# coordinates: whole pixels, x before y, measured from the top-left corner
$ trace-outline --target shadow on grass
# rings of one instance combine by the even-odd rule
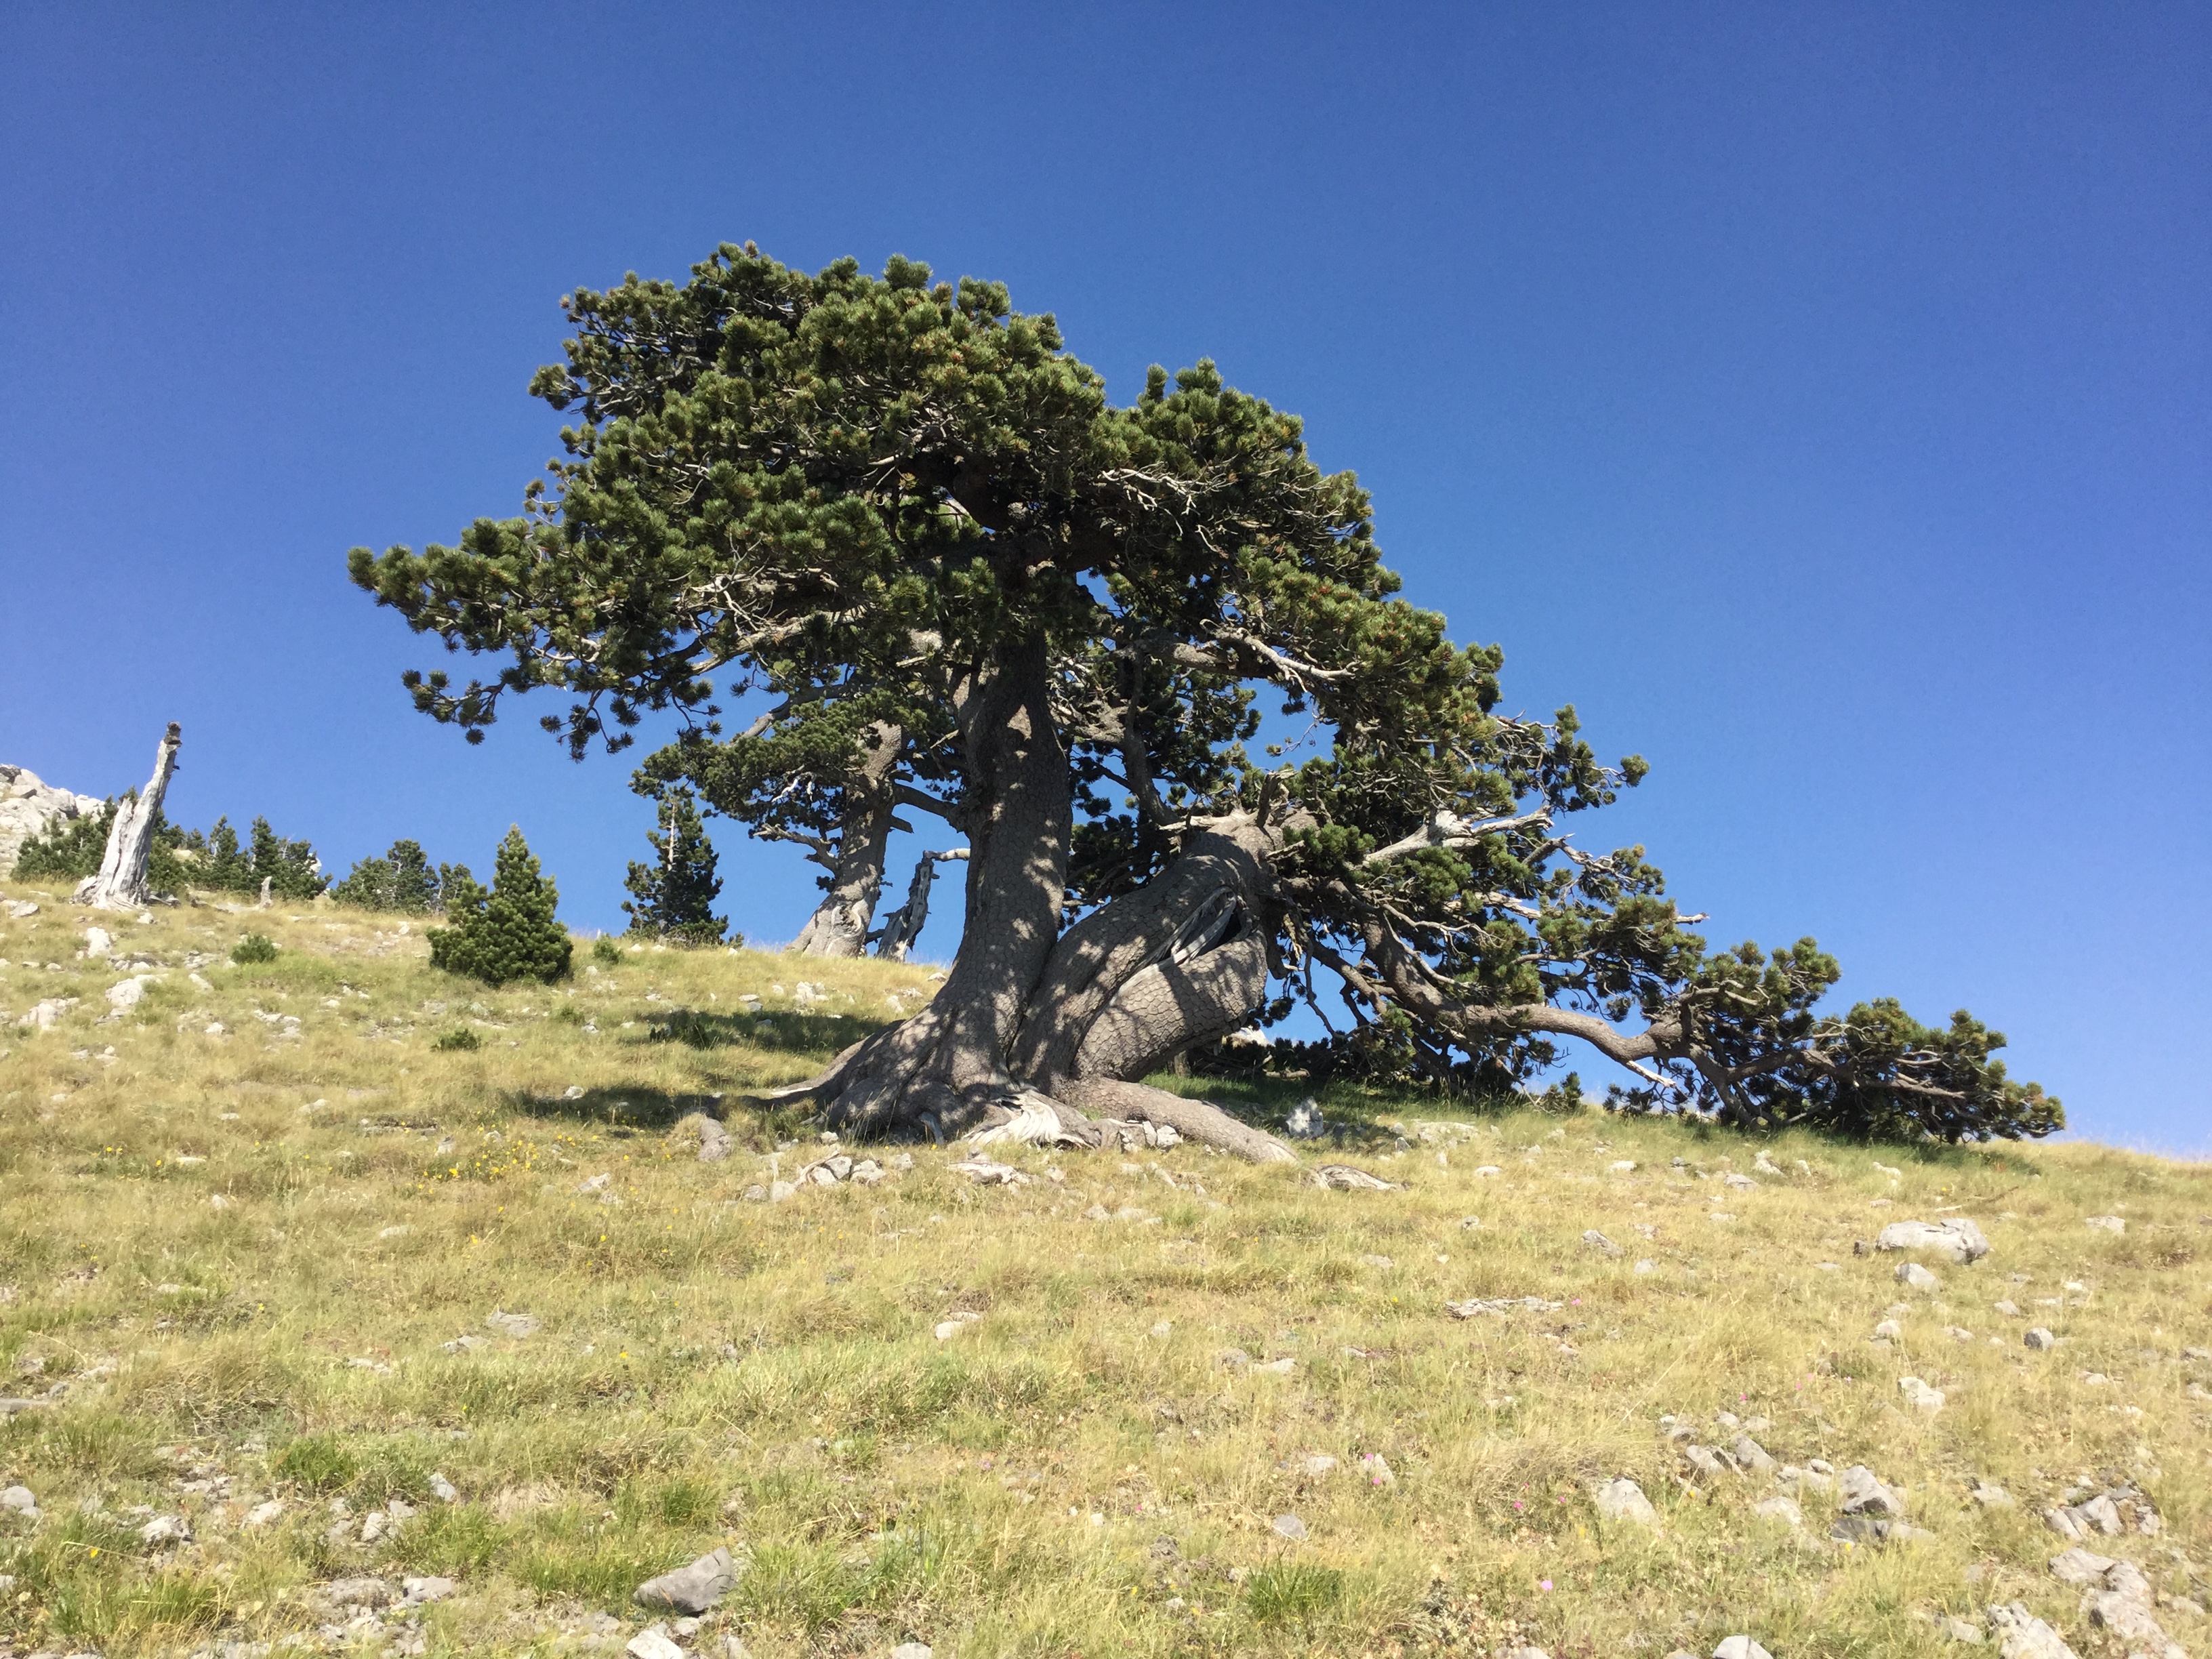
[[[775,1011],[757,1014],[719,1012],[685,1008],[654,1016],[650,1019],[647,1042],[676,1042],[700,1050],[740,1045],[776,1053],[831,1054],[892,1022],[864,1020],[842,1015]]]

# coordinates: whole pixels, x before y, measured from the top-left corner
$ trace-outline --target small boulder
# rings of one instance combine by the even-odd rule
[[[1778,1494],[1753,1505],[1753,1514],[1762,1518],[1782,1522],[1793,1528],[1802,1528],[1803,1522],[1802,1508],[1796,1500],[1785,1495]]]
[[[1729,1449],[1739,1470],[1747,1473],[1770,1473],[1777,1468],[1777,1461],[1747,1434],[1741,1434],[1732,1442]]]
[[[639,1605],[653,1610],[696,1615],[705,1613],[736,1586],[738,1568],[727,1548],[718,1548],[684,1567],[651,1578],[638,1587],[632,1599]]]
[[[1897,1281],[1911,1289],[1929,1292],[1939,1288],[1942,1282],[1936,1274],[1916,1261],[1900,1264],[1894,1275]]]
[[[890,1659],[933,1659],[933,1650],[927,1645],[915,1641],[901,1644],[892,1650]]]
[[[139,1541],[149,1547],[158,1548],[180,1544],[190,1540],[191,1534],[189,1523],[181,1515],[159,1515],[144,1523],[138,1530]]]
[[[2049,1571],[2062,1582],[2074,1586],[2103,1588],[2106,1575],[2117,1563],[2112,1559],[2076,1547],[2066,1551],[2049,1561]]]
[[[1938,1627],[1948,1639],[1967,1644],[1981,1644],[1985,1638],[1981,1628],[1970,1621],[1954,1615],[1946,1615],[1938,1620]]]
[[[1997,1638],[2001,1659],[2079,1659],[2071,1648],[2045,1622],[2030,1613],[2021,1602],[1990,1606],[1987,1611],[1992,1629]]]
[[[1618,1258],[1625,1254],[1623,1248],[1612,1241],[1599,1230],[1589,1229],[1581,1235],[1583,1243],[1610,1257]]]
[[[1327,1125],[1316,1100],[1309,1097],[1291,1109],[1286,1121],[1285,1130],[1290,1139],[1313,1139],[1321,1138],[1327,1133]]]
[[[629,1640],[623,1650],[629,1659],[684,1659],[684,1652],[670,1634],[664,1625],[656,1624],[640,1632]]]
[[[1306,1541],[1310,1535],[1304,1522],[1294,1514],[1285,1514],[1275,1516],[1271,1524],[1272,1530],[1279,1536],[1294,1541]]]
[[[2123,1218],[2111,1215],[2087,1217],[2086,1224],[2092,1229],[2108,1232],[2117,1236],[2125,1234],[2126,1222]]]
[[[2031,1350],[2045,1351],[2056,1346],[2056,1338],[2048,1328],[2038,1327],[2029,1329],[2023,1336],[2024,1345]]]
[[[29,1519],[36,1520],[41,1513],[32,1491],[20,1485],[15,1485],[0,1491],[0,1509],[21,1515]]]
[[[1859,1465],[1845,1469],[1839,1477],[1842,1511],[1846,1514],[1862,1514],[1888,1517],[1901,1516],[1905,1511],[1905,1499],[1902,1492],[1887,1486],[1866,1466]]]
[[[1898,1379],[1899,1389],[1906,1403],[1915,1410],[1930,1415],[1941,1412],[1948,1398],[1943,1391],[1934,1388],[1917,1376],[1906,1376]]]
[[[1968,1266],[1990,1253],[1991,1246],[1976,1223],[1963,1218],[1954,1218],[1937,1224],[1910,1219],[1892,1223],[1882,1228],[1875,1242],[1879,1251],[1927,1251],[1938,1255],[1955,1266]]]
[[[323,1599],[339,1607],[380,1607],[389,1605],[394,1599],[392,1587],[382,1578],[373,1576],[362,1576],[333,1581],[323,1587],[320,1594]]]
[[[1737,1634],[1724,1638],[1713,1651],[1712,1659],[1773,1659],[1771,1656],[1764,1646],[1747,1635]]]
[[[1602,1518],[1612,1521],[1626,1521],[1646,1526],[1657,1525],[1657,1513],[1639,1485],[1626,1476],[1599,1486],[1593,1493],[1596,1510]]]

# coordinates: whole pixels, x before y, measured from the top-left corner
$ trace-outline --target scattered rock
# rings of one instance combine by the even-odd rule
[[[1980,1627],[1964,1619],[1953,1615],[1946,1615],[1938,1620],[1938,1627],[1948,1639],[1969,1644],[1981,1644],[1985,1638]]]
[[[2009,1508],[2014,1506],[2014,1499],[2004,1488],[1984,1482],[1978,1482],[1969,1493],[1972,1500],[1984,1509]]]
[[[714,1163],[725,1160],[729,1155],[732,1144],[732,1139],[726,1127],[720,1121],[708,1117],[702,1117],[698,1129],[699,1143],[697,1160],[702,1163]]]
[[[689,1614],[702,1614],[734,1588],[738,1575],[737,1566],[727,1548],[719,1548],[684,1567],[647,1580],[635,1590],[633,1599],[639,1605],[653,1610]]]
[[[1317,1165],[1310,1176],[1311,1183],[1324,1189],[1388,1191],[1401,1190],[1400,1184],[1389,1182],[1349,1165],[1339,1164]]]
[[[684,1659],[684,1652],[669,1633],[665,1625],[655,1624],[630,1638],[623,1651],[633,1659]]]
[[[1897,1342],[1902,1340],[1902,1328],[1899,1322],[1893,1319],[1885,1319],[1878,1323],[1874,1331],[1874,1340]]]
[[[1547,1312],[1558,1310],[1564,1305],[1561,1302],[1534,1297],[1489,1299],[1470,1299],[1456,1302],[1447,1301],[1443,1305],[1450,1316],[1464,1320],[1483,1316],[1501,1316],[1516,1311]]]
[[[1759,1190],[1759,1184],[1756,1180],[1739,1173],[1730,1172],[1723,1177],[1723,1185],[1733,1190],[1747,1192]]]
[[[1901,1264],[1896,1270],[1894,1277],[1898,1282],[1911,1289],[1926,1291],[1933,1291],[1940,1287],[1941,1282],[1937,1276],[1927,1268],[1916,1262]]]
[[[1357,1469],[1371,1486],[1389,1486],[1396,1485],[1396,1475],[1385,1458],[1380,1453],[1367,1453],[1357,1459]]]
[[[1598,1514],[1606,1520],[1631,1522],[1647,1526],[1657,1525],[1657,1513],[1638,1483],[1626,1476],[1599,1486],[1594,1492],[1594,1500]]]
[[[1310,1478],[1323,1478],[1333,1473],[1338,1465],[1338,1461],[1334,1455],[1324,1454],[1310,1454],[1302,1459],[1301,1467],[1303,1473]]]
[[[956,1172],[966,1174],[975,1184],[1025,1184],[1030,1180],[1025,1172],[995,1162],[984,1154],[974,1158],[951,1166]]]
[[[1863,1514],[1881,1516],[1901,1516],[1905,1511],[1905,1497],[1901,1491],[1887,1486],[1867,1467],[1858,1464],[1844,1470],[1839,1478],[1843,1512],[1850,1515]]]
[[[1755,1440],[1747,1434],[1741,1434],[1733,1441],[1729,1450],[1740,1472],[1764,1474],[1774,1471],[1778,1467],[1775,1459]]]
[[[1747,1635],[1738,1634],[1725,1638],[1713,1650],[1712,1659],[1772,1659],[1772,1656],[1757,1641]]]
[[[1484,1165],[1477,1168],[1474,1172],[1478,1177],[1484,1178],[1496,1177],[1503,1173],[1499,1166],[1492,1165]]]
[[[382,1578],[373,1576],[360,1576],[332,1581],[322,1588],[319,1593],[322,1599],[338,1607],[380,1607],[389,1605],[394,1599],[392,1587]]]
[[[1598,1230],[1589,1229],[1582,1233],[1582,1242],[1610,1257],[1618,1258],[1625,1254],[1623,1248],[1613,1242]]]
[[[1976,1223],[1963,1218],[1954,1218],[1937,1224],[1910,1219],[1885,1224],[1875,1239],[1876,1249],[1883,1252],[1929,1250],[1957,1266],[1967,1266],[1990,1254],[1992,1247]]]
[[[138,1528],[139,1541],[150,1547],[161,1547],[188,1542],[192,1534],[188,1522],[181,1515],[158,1515]]]
[[[2073,1650],[2048,1625],[2028,1612],[2023,1603],[2017,1602],[1990,1606],[1986,1611],[1998,1642],[2001,1659],[2079,1659]]]
[[[2086,1224],[2088,1227],[2117,1235],[2125,1234],[2126,1222],[2123,1218],[2109,1215],[2087,1217]]]
[[[1899,1389],[1907,1404],[1917,1411],[1931,1415],[1941,1411],[1947,1401],[1945,1393],[1930,1386],[1919,1377],[1908,1376],[1898,1379]]]
[[[1285,1131],[1289,1138],[1301,1139],[1320,1139],[1327,1133],[1327,1125],[1315,1099],[1309,1097],[1292,1109],[1286,1120]]]
[[[0,1510],[20,1514],[32,1520],[38,1519],[41,1512],[31,1491],[19,1484],[0,1490]]]
[[[441,1472],[434,1472],[428,1477],[428,1486],[432,1494],[441,1502],[451,1504],[459,1500],[460,1493]]]
[[[915,1642],[900,1644],[891,1651],[890,1659],[933,1659],[933,1650],[924,1644]]]
[[[2104,1588],[2106,1575],[2118,1564],[2112,1559],[2076,1547],[2051,1559],[2049,1571],[2062,1582],[2078,1587]]]
[[[1691,1444],[1684,1449],[1684,1457],[1698,1474],[1717,1476],[1725,1472],[1726,1466],[1721,1457],[1713,1449],[1698,1444]]]
[[[2040,1351],[2049,1350],[2056,1346],[2056,1338],[2048,1328],[2032,1328],[2026,1332],[2023,1340],[2025,1346],[2030,1349]]]
[[[494,1313],[487,1317],[486,1324],[508,1336],[519,1340],[526,1339],[535,1334],[543,1327],[537,1317],[523,1313],[510,1313],[496,1309]]]
[[[1782,1522],[1792,1528],[1802,1528],[1803,1522],[1802,1511],[1796,1501],[1788,1496],[1777,1494],[1753,1505],[1753,1514],[1765,1519]]]
[[[1271,1528],[1279,1536],[1295,1541],[1306,1541],[1310,1535],[1307,1527],[1300,1518],[1293,1514],[1284,1514],[1275,1517],[1271,1523]]]
[[[419,1606],[440,1601],[451,1595],[458,1586],[456,1580],[441,1577],[415,1577],[404,1578],[402,1582],[403,1606]]]
[[[159,975],[141,974],[124,980],[110,987],[105,994],[106,1002],[113,1012],[119,1014],[137,1006],[143,999],[149,988],[159,982]]]
[[[1618,1174],[1632,1173],[1638,1166],[1634,1160],[1623,1159],[1613,1162],[1608,1167],[1609,1172]]]

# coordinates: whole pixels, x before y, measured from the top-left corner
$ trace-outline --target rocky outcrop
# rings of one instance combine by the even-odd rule
[[[99,811],[105,804],[100,798],[78,794],[47,785],[27,769],[0,763],[0,874],[12,874],[22,842],[42,835],[55,823]]]

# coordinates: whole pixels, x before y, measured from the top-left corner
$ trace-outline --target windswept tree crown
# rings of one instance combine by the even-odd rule
[[[681,285],[640,279],[568,298],[567,362],[538,373],[532,391],[575,419],[520,518],[473,523],[456,547],[351,555],[353,579],[449,646],[507,658],[489,680],[409,674],[416,706],[478,740],[507,694],[559,687],[571,707],[543,722],[575,751],[624,746],[647,710],[678,710],[689,729],[646,768],[647,788],[690,782],[719,811],[836,854],[872,846],[862,930],[895,809],[933,811],[969,842],[967,934],[939,1003],[817,1080],[829,1115],[863,1129],[972,1121],[1028,1092],[1140,1113],[1158,1103],[1103,1094],[1184,1048],[1334,989],[1353,1028],[1340,1039],[1431,1078],[1518,1079],[1577,1037],[1631,1069],[1632,1103],[1690,1103],[1744,1124],[1816,1119],[1868,1133],[2041,1133],[2060,1122],[2057,1104],[1988,1058],[2003,1041],[1961,1013],[1947,1032],[1918,1026],[1892,1002],[1815,1015],[1837,967],[1812,944],[1708,954],[1638,849],[1583,853],[1559,826],[1642,777],[1640,759],[1601,764],[1566,708],[1546,723],[1499,714],[1499,649],[1453,644],[1441,617],[1399,599],[1356,478],[1313,464],[1297,419],[1226,386],[1212,363],[1151,374],[1133,404],[1110,405],[1099,375],[1066,352],[1054,319],[1014,313],[1006,289],[894,258],[879,278],[844,260],[806,276],[744,247],[722,246]],[[770,707],[740,735],[723,737],[719,695],[764,694]],[[1306,740],[1255,750],[1266,708],[1305,723]]]

